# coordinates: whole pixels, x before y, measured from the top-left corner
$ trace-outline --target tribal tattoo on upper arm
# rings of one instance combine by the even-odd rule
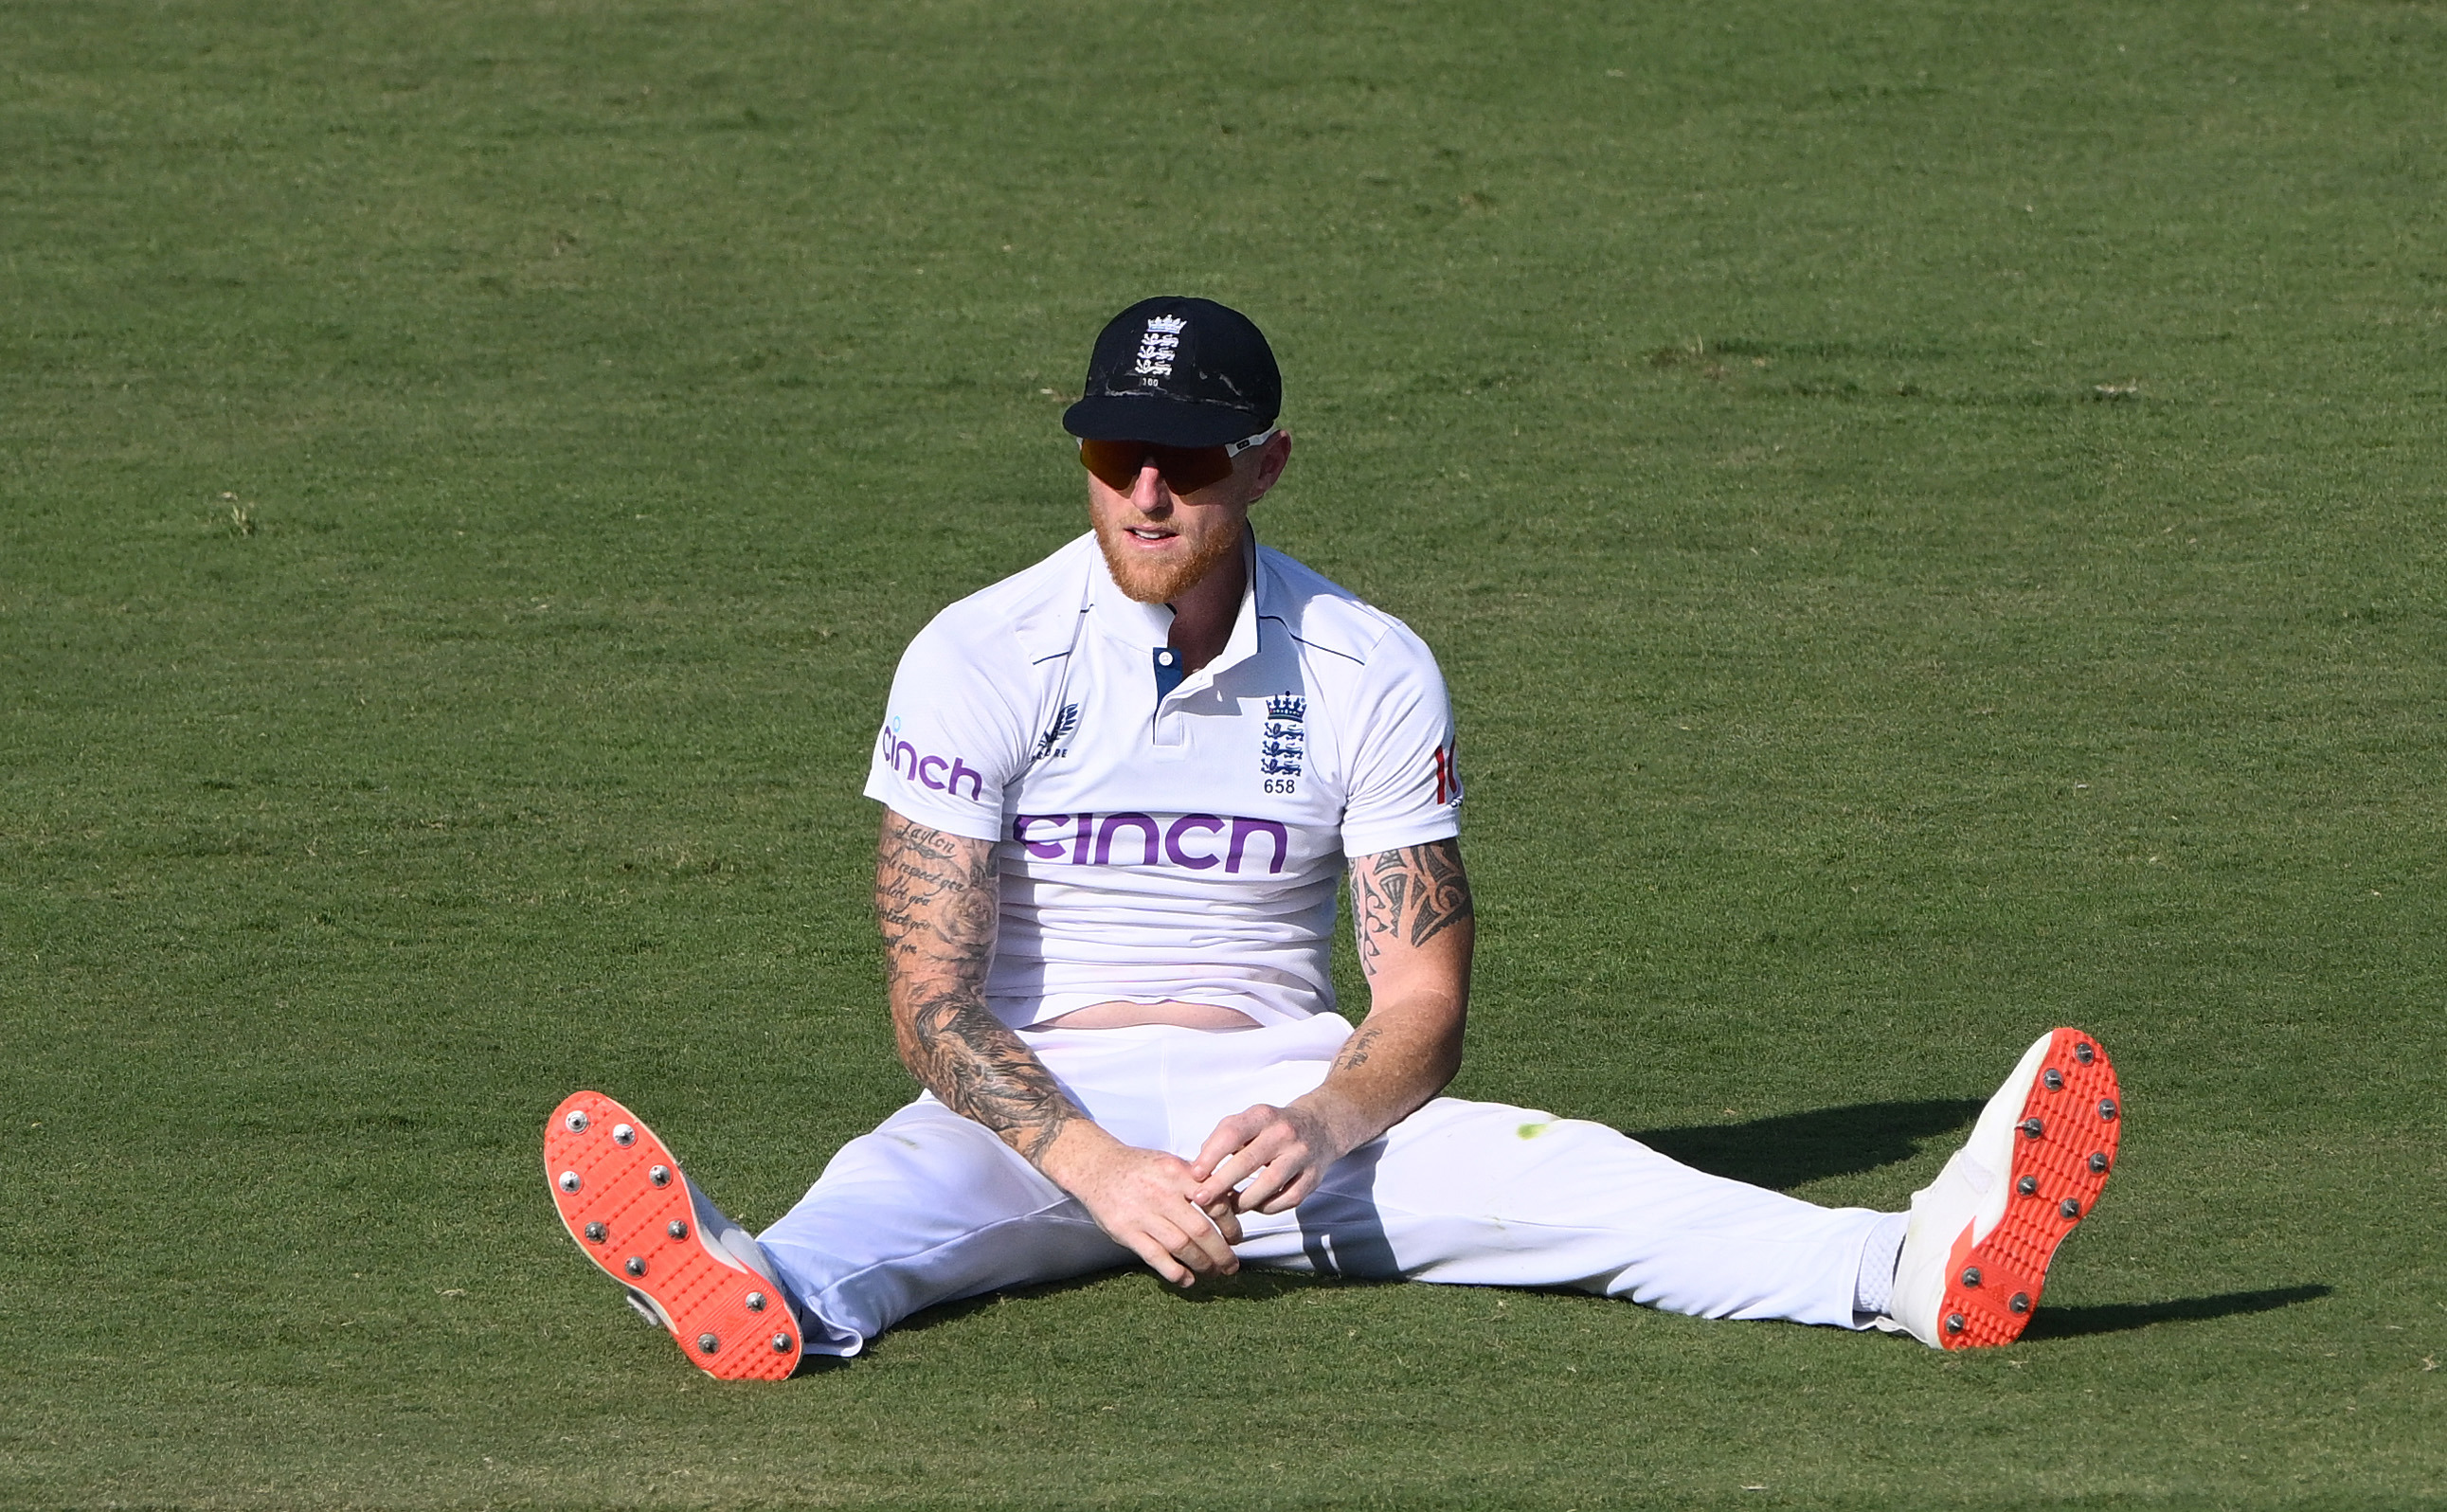
[[[993,843],[927,828],[887,811],[879,846],[875,909],[882,935],[896,1037],[903,1063],[945,1106],[993,1130],[1025,1157],[1034,1161],[1072,1119],[1082,1116],[1029,1048],[987,1010],[982,991],[996,944],[998,895]]]
[[[1363,970],[1370,978],[1376,974],[1388,940],[1419,947],[1455,924],[1474,917],[1472,898],[1455,838],[1380,853],[1356,860],[1351,871],[1355,939]]]

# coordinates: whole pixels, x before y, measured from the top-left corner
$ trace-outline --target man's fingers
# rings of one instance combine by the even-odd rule
[[[1240,1188],[1235,1198],[1236,1205],[1242,1213],[1257,1212],[1271,1216],[1292,1211],[1321,1185],[1324,1169],[1303,1149],[1297,1160],[1288,1159],[1274,1165]]]
[[[1193,1179],[1203,1183],[1211,1180],[1220,1165],[1235,1152],[1242,1148],[1277,1110],[1261,1105],[1229,1116],[1221,1121],[1204,1143],[1191,1166]]]
[[[1124,1241],[1167,1283],[1186,1288],[1202,1275],[1234,1274],[1239,1268],[1239,1258],[1230,1246],[1242,1237],[1237,1215],[1195,1211],[1181,1214],[1177,1221],[1169,1215],[1148,1214],[1142,1220],[1138,1231]]]
[[[1233,1190],[1264,1165],[1264,1162],[1246,1147],[1233,1151],[1224,1157],[1191,1194],[1191,1201],[1203,1208],[1209,1208],[1220,1202],[1231,1203]]]
[[[1250,1115],[1246,1112],[1226,1117],[1220,1122],[1203,1143],[1191,1165],[1193,1178],[1202,1181],[1209,1178],[1219,1164],[1246,1143],[1250,1130],[1244,1126]]]
[[[1244,1153],[1253,1158],[1262,1156],[1262,1162],[1234,1192],[1234,1204],[1240,1212],[1261,1211],[1272,1213],[1286,1210],[1273,1202],[1280,1193],[1306,1179],[1313,1187],[1314,1153],[1297,1131],[1279,1125]]]
[[[1136,1236],[1129,1240],[1129,1245],[1150,1269],[1168,1284],[1185,1287],[1193,1283],[1196,1276],[1151,1236]]]
[[[1238,1212],[1264,1211],[1264,1204],[1285,1187],[1298,1173],[1296,1169],[1286,1169],[1287,1162],[1262,1167],[1232,1194],[1232,1200]]]
[[[1230,1120],[1225,1120],[1210,1134],[1190,1165],[1192,1179],[1203,1183],[1211,1179],[1222,1164],[1241,1146],[1242,1140],[1233,1128]]]
[[[1174,1256],[1201,1274],[1230,1275],[1238,1270],[1238,1258],[1217,1223],[1202,1213],[1194,1219],[1199,1231],[1189,1236],[1184,1245],[1173,1252]]]
[[[1298,1180],[1289,1183],[1263,1203],[1256,1206],[1255,1210],[1267,1215],[1278,1215],[1291,1211],[1312,1195],[1321,1181],[1322,1172],[1313,1167],[1302,1172]]]
[[[1256,1130],[1247,1143],[1217,1162],[1212,1174],[1203,1181],[1192,1196],[1203,1205],[1221,1200],[1238,1186],[1243,1193],[1233,1204],[1240,1211],[1250,1211],[1254,1204],[1247,1197],[1245,1183],[1259,1181],[1270,1193],[1280,1181],[1267,1180],[1267,1168],[1296,1167],[1307,1161],[1307,1150],[1298,1131],[1285,1122],[1274,1121]]]
[[[1208,1274],[1217,1269],[1217,1255],[1231,1257],[1230,1249],[1218,1238],[1214,1223],[1203,1214],[1182,1214],[1177,1221],[1168,1214],[1148,1222],[1150,1237],[1165,1249],[1167,1257],[1180,1267],[1180,1275],[1167,1275],[1167,1279],[1179,1286],[1190,1286],[1199,1275]]]
[[[1209,1203],[1202,1208],[1228,1244],[1236,1244],[1243,1238],[1243,1232],[1238,1214],[1229,1200]]]

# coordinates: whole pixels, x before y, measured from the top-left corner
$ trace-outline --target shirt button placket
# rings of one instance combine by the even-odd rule
[[[1152,658],[1156,701],[1153,745],[1156,755],[1162,758],[1178,758],[1186,755],[1186,729],[1184,716],[1169,706],[1170,696],[1187,675],[1178,650],[1169,646],[1154,648]]]

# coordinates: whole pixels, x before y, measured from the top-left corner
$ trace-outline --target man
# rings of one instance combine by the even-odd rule
[[[2098,1196],[2119,1131],[2113,1069],[2092,1040],[2068,1029],[2039,1038],[1909,1215],[1831,1209],[1689,1169],[1603,1125],[1437,1095],[1459,1065],[1473,938],[1472,900],[1456,839],[1463,794],[1446,690],[1430,652],[1405,626],[1254,539],[1247,519],[1291,459],[1275,359],[1254,324],[1210,300],[1164,296],[1130,306],[1104,329],[1066,426],[1080,439],[1092,530],[1035,566],[946,609],[912,643],[899,670],[866,791],[884,804],[876,888],[898,1048],[925,1094],[839,1153],[795,1209],[753,1239],[698,1193],[651,1129],[601,1093],[575,1094],[546,1125],[547,1173],[572,1236],[703,1369],[723,1377],[787,1375],[804,1351],[846,1356],[909,1313],[953,1298],[1140,1261],[1175,1285],[1259,1266],[1448,1282],[1572,1287],[1696,1314],[1898,1329],[1938,1348],[2007,1342],[2020,1332],[2057,1243]],[[1334,1011],[1327,941],[1346,861],[1370,1005],[1356,1029]]]

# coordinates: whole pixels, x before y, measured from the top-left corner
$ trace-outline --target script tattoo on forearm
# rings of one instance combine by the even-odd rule
[[[934,830],[887,813],[879,848],[875,909],[883,938],[896,1037],[902,1062],[947,1106],[993,1130],[1025,1157],[1034,1161],[1078,1112],[1027,1046],[986,1009],[983,989],[996,940],[998,900],[992,843]]]
[[[1383,1030],[1375,1028],[1362,1028],[1348,1040],[1334,1063],[1337,1069],[1356,1069],[1369,1062],[1375,1044],[1383,1035]]]
[[[1455,839],[1375,854],[1355,862],[1351,874],[1355,937],[1364,973],[1375,975],[1387,940],[1406,940],[1413,948],[1424,944],[1457,922],[1473,917],[1472,898]]]

